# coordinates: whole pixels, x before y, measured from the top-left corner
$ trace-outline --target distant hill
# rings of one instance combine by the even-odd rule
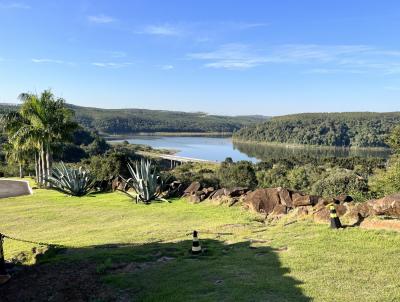
[[[389,147],[386,143],[386,138],[395,125],[400,124],[400,112],[381,113],[367,112],[348,112],[346,113],[309,113],[289,115],[271,118],[269,120],[259,124],[247,126],[241,129],[234,134],[234,139],[244,141],[248,141],[274,143],[297,144],[343,147]]]
[[[74,110],[77,121],[84,126],[90,129],[96,130],[103,134],[112,135],[137,133],[140,132],[198,132],[202,133],[213,132],[234,132],[245,126],[264,121],[269,118],[264,116],[241,116],[235,117],[229,116],[211,115],[201,112],[191,113],[174,111],[158,110],[134,109],[105,109],[84,107],[68,104],[69,107]],[[18,107],[7,104],[0,104],[0,113],[11,110],[15,110]]]

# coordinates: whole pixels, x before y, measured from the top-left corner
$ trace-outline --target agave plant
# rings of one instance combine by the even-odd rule
[[[88,194],[93,188],[95,184],[95,178],[91,175],[89,171],[84,170],[82,167],[76,168],[70,168],[66,166],[62,161],[59,166],[52,169],[52,175],[46,179],[55,189],[72,196],[83,196]]]
[[[165,200],[160,197],[164,183],[164,181],[160,175],[156,173],[155,169],[152,165],[151,161],[147,160],[141,159],[141,161],[135,163],[135,168],[130,164],[127,165],[129,171],[132,177],[125,181],[128,188],[132,188],[136,193],[136,202],[141,201],[145,203],[149,203],[153,200]]]

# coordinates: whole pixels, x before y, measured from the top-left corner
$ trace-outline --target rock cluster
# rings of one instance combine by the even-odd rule
[[[356,204],[348,213],[352,216],[357,216],[365,218],[371,216],[387,216],[391,217],[400,218],[400,193],[396,193],[382,198],[368,201],[361,203]]]
[[[237,187],[230,189],[223,188],[221,189],[216,189],[213,187],[204,187],[198,182],[192,182],[189,186],[184,192],[183,196],[188,198],[189,202],[196,203],[202,202],[203,200],[207,199],[221,203],[227,202],[231,205],[239,201],[241,197],[245,195],[250,189],[242,187]]]
[[[361,203],[355,203],[352,197],[347,195],[342,195],[332,198],[327,199],[319,196],[311,195],[301,192],[280,187],[274,188],[263,188],[252,190],[244,187],[226,188],[217,189],[213,187],[204,187],[200,182],[194,181],[187,187],[182,183],[177,180],[169,184],[164,196],[165,198],[176,197],[187,197],[188,201],[195,204],[207,200],[220,204],[225,204],[229,206],[236,205],[240,205],[249,210],[269,216],[280,216],[295,210],[297,215],[312,215],[315,220],[324,221],[329,221],[329,210],[327,205],[334,202],[339,217],[346,215],[350,218],[359,219],[365,218],[371,216],[377,216],[382,215],[391,217],[400,218],[400,193],[390,195],[380,199],[371,200]],[[125,185],[122,179],[115,179],[112,184],[113,191],[114,189],[126,190]]]

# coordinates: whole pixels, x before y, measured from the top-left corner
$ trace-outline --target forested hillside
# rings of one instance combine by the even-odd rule
[[[386,138],[395,125],[400,124],[400,112],[382,113],[358,112],[354,113],[315,113],[299,114],[275,117],[265,122],[255,125],[248,126],[241,129],[234,134],[234,139],[246,141],[264,142],[294,144],[301,144],[327,146],[350,147],[387,147]]]
[[[260,116],[240,116],[236,117],[209,115],[205,113],[193,113],[158,110],[132,109],[106,109],[83,107],[72,105],[67,105],[75,111],[76,118],[79,123],[87,128],[97,131],[104,134],[126,134],[140,132],[232,132],[237,130],[246,125],[249,125],[266,120],[268,117]],[[2,104],[0,107],[0,113],[5,110],[11,110],[12,106]]]

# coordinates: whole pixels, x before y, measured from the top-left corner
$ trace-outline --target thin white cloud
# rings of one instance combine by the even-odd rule
[[[104,24],[115,22],[116,20],[113,18],[112,17],[101,14],[99,15],[92,15],[87,17],[88,21],[93,23]]]
[[[145,26],[142,30],[136,31],[134,33],[141,34],[157,35],[162,36],[178,36],[182,34],[181,30],[180,30],[176,27],[167,24],[165,25],[151,25]]]
[[[193,59],[211,61],[203,65],[206,67],[212,68],[235,69],[246,69],[258,66],[271,60],[266,57],[258,55],[252,51],[247,45],[241,44],[227,44],[222,46],[218,49],[214,51],[208,52],[204,52],[187,54],[190,59]]]
[[[304,73],[317,74],[331,74],[344,73],[361,74],[366,73],[366,72],[362,70],[350,69],[329,68],[316,68],[308,70]]]
[[[116,58],[122,58],[127,57],[127,53],[122,51],[110,51],[109,53],[111,57]]]
[[[244,30],[258,28],[266,27],[270,25],[270,23],[264,22],[222,22],[223,27],[225,24],[228,28],[235,29]]]
[[[60,64],[64,64],[67,62],[60,60],[50,59],[42,58],[38,59],[34,58],[30,60],[34,63],[51,63]]]
[[[384,88],[385,90],[394,91],[400,91],[400,86],[385,86]]]
[[[0,2],[0,9],[31,9],[31,6],[25,3],[19,2]]]
[[[287,64],[308,65],[310,66],[306,69],[308,73],[318,73],[323,74],[343,72],[358,74],[372,72],[383,74],[400,74],[400,61],[398,57],[400,51],[379,49],[368,45],[328,45],[306,44],[292,44],[280,45],[263,49],[257,49],[248,45],[240,44],[225,44],[214,50],[206,52],[190,53],[186,56],[190,59],[201,60],[205,62],[203,66],[210,68],[239,69],[246,69],[268,64]]]
[[[162,65],[161,68],[163,70],[170,70],[174,69],[174,66],[172,65]]]
[[[97,67],[108,68],[119,68],[126,67],[130,65],[132,65],[132,63],[128,62],[119,63],[113,62],[94,62],[90,64]]]

